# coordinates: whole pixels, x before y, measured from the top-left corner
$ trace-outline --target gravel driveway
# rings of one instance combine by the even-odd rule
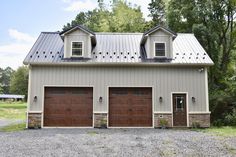
[[[232,138],[227,138],[214,136],[204,133],[187,130],[175,130],[145,129],[70,129],[43,129],[39,130],[31,130],[9,133],[0,132],[0,157],[11,156],[43,156],[48,157],[52,156],[59,157],[63,156],[68,157],[68,156],[95,157],[97,156],[102,157],[110,156],[141,157],[174,156],[215,156],[219,157],[228,156],[236,156],[236,137]]]

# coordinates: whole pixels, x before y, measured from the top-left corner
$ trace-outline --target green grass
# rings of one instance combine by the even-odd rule
[[[26,117],[26,103],[18,102],[11,102],[13,103],[5,102],[0,102],[0,119],[25,119]]]
[[[195,129],[193,130],[200,131],[206,133],[207,133],[219,136],[230,137],[236,137],[236,127],[225,126],[223,127],[213,127],[206,129]]]
[[[22,123],[18,124],[14,124],[10,125],[0,128],[0,131],[4,132],[8,132],[21,131],[25,129],[26,128],[26,124],[25,123]]]

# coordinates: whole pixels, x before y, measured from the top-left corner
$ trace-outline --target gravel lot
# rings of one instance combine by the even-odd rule
[[[178,156],[215,156],[219,157],[228,156],[236,156],[236,137],[232,138],[226,138],[188,130],[176,130],[146,129],[43,129],[39,130],[31,130],[9,133],[0,132],[0,157],[11,156],[32,156],[44,156],[48,157],[53,156],[57,157],[66,156],[64,157],[73,156],[90,157],[121,156],[130,157],[128,156],[137,157]]]

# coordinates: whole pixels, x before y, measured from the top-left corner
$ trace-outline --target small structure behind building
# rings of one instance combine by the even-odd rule
[[[15,101],[23,101],[25,97],[25,95],[21,95],[7,94],[0,94],[0,100],[3,101],[8,101],[6,100]]]

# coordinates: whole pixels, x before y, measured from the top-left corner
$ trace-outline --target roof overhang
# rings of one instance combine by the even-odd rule
[[[78,29],[90,35],[91,39],[93,45],[96,45],[97,41],[96,42],[96,37],[95,33],[88,29],[83,26],[79,25],[75,26],[61,32],[60,33],[61,37],[63,38],[65,35],[70,33]]]
[[[169,29],[159,25],[155,27],[150,29],[151,30],[149,30],[145,32],[144,33],[140,43],[141,43],[142,46],[146,41],[148,36],[153,33],[159,30],[161,30],[167,33],[168,34],[169,34],[173,37],[173,41],[177,35],[178,34]]]
[[[208,67],[214,65],[214,63],[159,63],[141,62],[134,63],[128,62],[115,62],[117,63],[111,62],[112,63],[106,62],[69,62],[53,63],[41,62],[39,63],[29,63],[27,64],[23,63],[26,65],[30,65],[47,66],[174,66],[191,67]]]
[[[91,36],[95,36],[95,33],[88,29],[83,26],[79,25],[78,25],[76,26],[75,26],[61,32],[60,33],[61,36],[64,36],[65,34],[69,34],[69,33],[74,31],[78,29],[79,29],[91,35]]]

